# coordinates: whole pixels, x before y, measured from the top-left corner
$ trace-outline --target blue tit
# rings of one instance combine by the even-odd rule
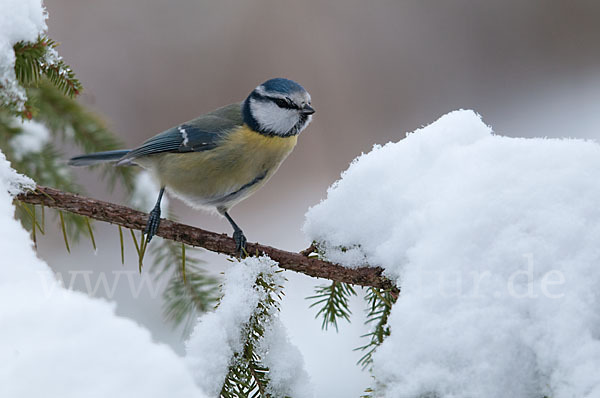
[[[70,159],[69,164],[75,166],[85,166],[112,162],[118,166],[137,165],[149,171],[160,184],[161,188],[155,207],[151,210],[145,231],[148,243],[158,230],[160,219],[160,202],[165,190],[195,208],[213,209],[225,217],[234,229],[233,237],[240,254],[245,250],[246,238],[241,229],[229,215],[229,209],[255,192],[269,180],[296,145],[298,136],[310,122],[314,111],[309,93],[298,83],[284,78],[276,78],[267,81],[256,87],[243,102],[228,105],[167,130],[149,139],[137,148],[87,154]]]

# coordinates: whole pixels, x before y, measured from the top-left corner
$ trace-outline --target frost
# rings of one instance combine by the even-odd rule
[[[541,397],[600,397],[600,289],[600,146],[593,142],[571,139],[511,138],[495,135],[473,111],[455,111],[399,141],[375,148],[370,153],[360,156],[328,191],[327,199],[308,211],[304,229],[310,240],[318,240],[329,258],[349,266],[366,265],[384,267],[387,275],[398,282],[402,292],[389,318],[392,333],[376,351],[373,370],[381,397]]]
[[[255,288],[255,282],[259,274],[272,274],[276,284],[281,285],[285,281],[280,273],[275,273],[277,263],[267,257],[251,257],[232,265],[225,275],[222,291],[223,297],[215,311],[201,316],[186,345],[186,359],[198,385],[212,396],[218,396],[225,379],[234,354],[242,351],[244,343],[243,339],[245,326],[257,308],[260,301],[266,298],[265,290]],[[273,383],[271,387],[277,398],[284,395],[276,395],[283,391],[297,391],[297,397],[307,397],[308,386],[304,385],[298,386],[299,382],[307,381],[307,377],[302,368],[303,360],[295,347],[290,346],[277,314],[271,312],[270,321],[265,327],[265,336],[258,349],[265,357],[265,364],[282,367],[271,369],[270,377]],[[297,386],[303,389],[296,390]]]
[[[44,65],[42,66],[55,66],[59,64],[62,60],[62,58],[58,53],[55,48],[51,47],[47,47],[45,55]],[[62,67],[59,71],[59,75],[64,75],[66,72]]]
[[[149,332],[131,321],[115,315],[113,305],[64,288],[56,279],[48,266],[36,256],[30,237],[14,217],[13,198],[7,193],[16,194],[16,186],[33,186],[33,182],[16,173],[0,152],[0,252],[3,258],[0,274],[0,356],[4,361],[0,369],[0,397],[34,397],[38,396],[57,397],[129,397],[133,396],[156,397],[204,397],[203,393],[196,387],[182,360],[167,346],[153,343]]]
[[[10,140],[10,144],[13,150],[14,156],[16,160],[21,160],[26,155],[32,153],[39,153],[48,142],[50,138],[50,134],[47,128],[44,124],[32,120],[22,121],[18,119],[15,122],[16,126],[21,129],[21,133]]]

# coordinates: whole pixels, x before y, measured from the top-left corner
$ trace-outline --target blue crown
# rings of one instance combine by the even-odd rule
[[[303,87],[297,83],[291,80],[283,78],[275,78],[267,81],[262,84],[265,90],[271,92],[275,92],[283,94],[301,91],[306,91]]]

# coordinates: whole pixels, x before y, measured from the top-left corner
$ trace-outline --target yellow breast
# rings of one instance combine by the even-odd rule
[[[229,144],[224,145],[224,147],[228,147],[230,145],[239,146],[250,149],[267,158],[277,158],[283,156],[284,159],[291,151],[297,143],[297,136],[284,137],[274,136],[266,136],[254,131],[245,124],[228,136],[227,140]]]
[[[190,204],[197,206],[231,207],[257,190],[272,176],[297,143],[297,136],[283,137],[262,135],[250,129],[246,124],[229,133],[226,137],[216,148],[207,151],[184,153],[165,153],[154,157],[151,168],[163,185]]]

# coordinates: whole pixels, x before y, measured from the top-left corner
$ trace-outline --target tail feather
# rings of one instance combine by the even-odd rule
[[[68,162],[69,165],[74,166],[87,166],[99,164],[104,163],[116,162],[131,151],[129,150],[114,150],[112,151],[100,152],[82,155],[71,158]]]

